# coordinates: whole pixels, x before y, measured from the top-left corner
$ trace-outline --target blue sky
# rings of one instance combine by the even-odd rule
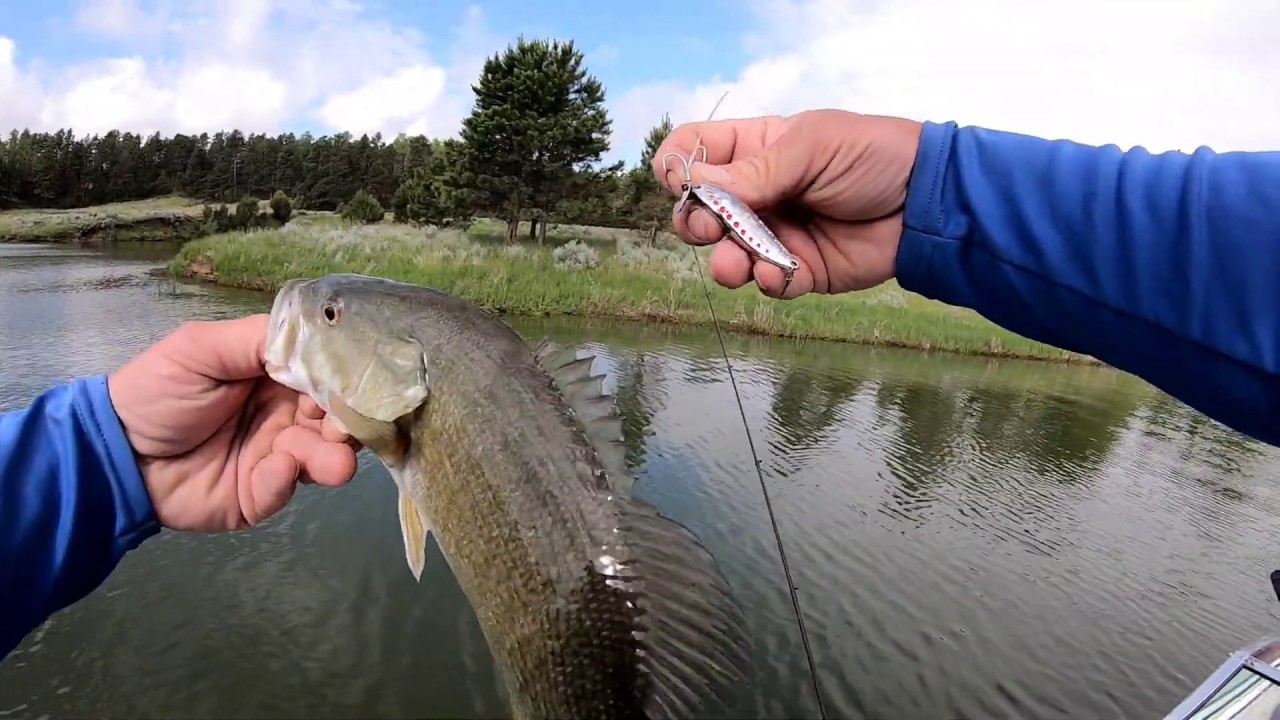
[[[237,127],[245,131],[420,132],[436,137],[452,135],[471,106],[471,84],[485,59],[520,36],[572,39],[586,55],[588,68],[605,83],[614,128],[612,159],[636,160],[644,134],[667,111],[676,123],[703,118],[723,92],[730,91],[718,118],[790,113],[824,107],[979,125],[1086,142],[1187,150],[1204,143],[1219,149],[1270,149],[1280,146],[1280,125],[1244,122],[1243,118],[1280,116],[1280,46],[1271,39],[1280,21],[1280,4],[1264,0],[868,0],[653,0],[639,4],[576,0],[0,0],[0,132],[23,127],[99,132],[112,128],[169,134]]]
[[[657,79],[694,80],[716,73],[733,74],[744,65],[745,56],[737,43],[717,40],[743,35],[748,28],[742,4],[723,0],[704,0],[694,3],[671,0],[650,0],[644,3],[611,3],[586,0],[545,1],[493,0],[477,4],[460,1],[373,0],[362,3],[366,13],[421,33],[427,48],[448,47],[455,29],[472,4],[480,8],[491,33],[511,40],[520,35],[572,39],[589,55],[590,68],[610,87],[630,87]],[[8,0],[0,5],[0,33],[16,40],[25,57],[61,64],[81,62],[109,55],[155,49],[151,43],[139,43],[137,38],[110,38],[77,27],[76,15],[86,3],[75,0]],[[148,13],[164,5],[154,0],[129,3]],[[174,53],[172,42],[163,51]]]
[[[662,0],[641,3],[608,3],[574,0],[561,2],[496,0],[476,4],[462,1],[363,0],[357,14],[368,23],[382,23],[411,38],[433,63],[448,63],[452,54],[465,53],[477,58],[496,52],[519,36],[572,39],[586,55],[588,68],[604,83],[611,101],[620,99],[628,90],[657,82],[688,86],[719,76],[734,77],[748,61],[743,42],[734,41],[749,32],[751,14],[730,0],[706,0],[696,3]],[[44,78],[46,86],[70,82],[57,76],[68,67],[91,66],[110,58],[140,58],[152,65],[181,64],[188,53],[189,35],[164,25],[189,21],[202,14],[211,19],[236,14],[235,2],[188,3],[160,0],[60,0],[52,2],[14,0],[0,4],[0,35],[14,41],[16,66]],[[325,99],[318,95],[312,102],[272,124],[284,130],[330,132],[335,129],[315,112]],[[633,127],[628,138],[618,138],[617,149],[633,155],[637,145]],[[158,123],[161,132],[187,129],[180,124]],[[370,67],[369,76],[395,69]],[[267,29],[285,21],[266,19]],[[286,22],[300,28],[306,24]]]

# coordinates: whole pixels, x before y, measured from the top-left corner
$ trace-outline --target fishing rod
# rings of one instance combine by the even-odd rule
[[[690,197],[695,197],[717,217],[722,227],[750,253],[781,268],[784,274],[783,293],[790,283],[798,263],[754,212],[725,189],[707,184],[693,185],[690,168],[701,148],[704,163],[708,159],[699,132],[693,150],[687,160],[673,152],[663,156],[664,172],[667,156],[674,155],[684,164],[685,180],[677,209],[682,211]],[[691,245],[689,250],[698,273],[741,419],[777,547],[821,719],[826,720],[827,715],[817,673],[815,660],[781,533],[764,477],[761,460],[756,450],[745,408],[713,303],[712,295],[695,248]],[[728,93],[726,90],[706,117],[709,122]],[[738,222],[731,221],[736,214]]]

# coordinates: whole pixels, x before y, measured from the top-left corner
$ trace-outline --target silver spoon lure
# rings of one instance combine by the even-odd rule
[[[751,255],[781,269],[784,275],[783,295],[789,286],[799,265],[797,258],[789,252],[763,220],[743,202],[723,187],[710,183],[692,183],[691,167],[700,150],[702,162],[706,162],[707,154],[699,136],[694,150],[688,159],[677,153],[666,153],[662,158],[664,174],[667,170],[668,158],[674,156],[682,163],[686,179],[680,185],[682,193],[675,207],[676,214],[684,214],[690,200],[695,199],[717,217],[729,236]],[[716,107],[724,100],[722,96]]]

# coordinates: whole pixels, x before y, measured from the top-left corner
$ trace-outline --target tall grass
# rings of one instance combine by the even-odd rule
[[[289,279],[350,271],[426,285],[461,296],[494,311],[525,315],[578,315],[708,325],[712,322],[693,252],[685,246],[646,248],[624,230],[609,240],[599,237],[540,246],[525,244],[507,246],[459,232],[384,223],[360,227],[320,221],[293,223],[281,229],[212,236],[187,244],[170,267],[175,274],[207,279],[224,285],[272,291]],[[738,331],[785,337],[821,339],[1005,357],[1084,362],[1092,360],[1006,332],[971,311],[949,307],[906,291],[891,283],[866,292],[833,296],[813,296],[782,302],[761,296],[753,286],[730,291],[713,284],[708,275],[715,312],[724,326]],[[704,266],[710,249],[699,249],[695,255]]]

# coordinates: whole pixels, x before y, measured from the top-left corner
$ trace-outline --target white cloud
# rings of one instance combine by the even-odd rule
[[[84,63],[54,72],[39,72],[16,62],[13,41],[0,37],[0,127],[72,128],[78,133],[100,133],[113,128],[164,133],[214,131],[236,127],[246,131],[277,132],[288,126],[315,126],[322,131],[382,132],[391,134],[412,128],[443,135],[453,133],[470,104],[469,77],[460,77],[457,70],[472,66],[479,50],[463,44],[488,39],[479,10],[468,11],[443,64],[432,56],[419,33],[367,15],[363,7],[348,0],[319,0],[301,5],[280,0],[155,0],[144,7],[143,0],[84,0],[76,16],[77,28],[132,47],[172,48],[172,58],[154,53],[126,55]]]
[[[796,112],[807,108],[828,107],[978,125],[1087,142],[1188,150],[1204,143],[1220,150],[1280,148],[1280,60],[1280,46],[1271,39],[1280,20],[1280,5],[1269,0],[903,0],[759,0],[748,7],[755,30],[732,40],[749,53],[750,63],[734,77],[706,77],[694,83],[662,79],[634,88],[608,88],[615,147],[607,158],[635,163],[647,130],[668,111],[676,123],[704,118],[724,89],[731,90],[717,117]],[[454,134],[471,105],[471,87],[485,59],[511,40],[491,34],[478,7],[463,15],[447,47],[429,47],[419,33],[377,17],[352,0],[82,0],[76,26],[130,48],[129,53],[52,72],[24,62],[13,42],[0,36],[0,127],[73,128],[82,134],[117,127],[162,133],[211,131],[231,127],[264,132],[315,124],[320,131]],[[592,52],[593,61],[609,62],[612,48],[603,45]]]
[[[1280,73],[1280,47],[1271,40],[1280,17],[1280,6],[1268,0],[986,0],[900,0],[858,3],[841,0],[772,1],[754,6],[759,32],[741,40],[754,59],[735,79],[710,78],[694,87],[665,83],[635,88],[621,96],[615,112],[615,134],[634,143],[625,158],[638,153],[640,137],[668,110],[677,123],[704,119],[723,90],[732,90],[717,113],[717,118],[793,113],[807,108],[836,107],[861,112],[976,125],[1097,144],[1142,145],[1152,150],[1190,150],[1204,144],[1219,150],[1280,150]]]
[[[414,65],[374,80],[356,89],[333,96],[324,104],[319,113],[320,118],[331,127],[346,129],[356,134],[382,132],[384,136],[392,136],[399,130],[414,126],[414,131],[429,134],[430,126],[429,115],[444,90],[446,74],[442,68],[425,65]]]
[[[10,38],[0,35],[0,132],[6,132],[10,129],[27,127],[38,123],[40,108],[43,102],[43,98],[40,85],[18,67],[16,45]]]

